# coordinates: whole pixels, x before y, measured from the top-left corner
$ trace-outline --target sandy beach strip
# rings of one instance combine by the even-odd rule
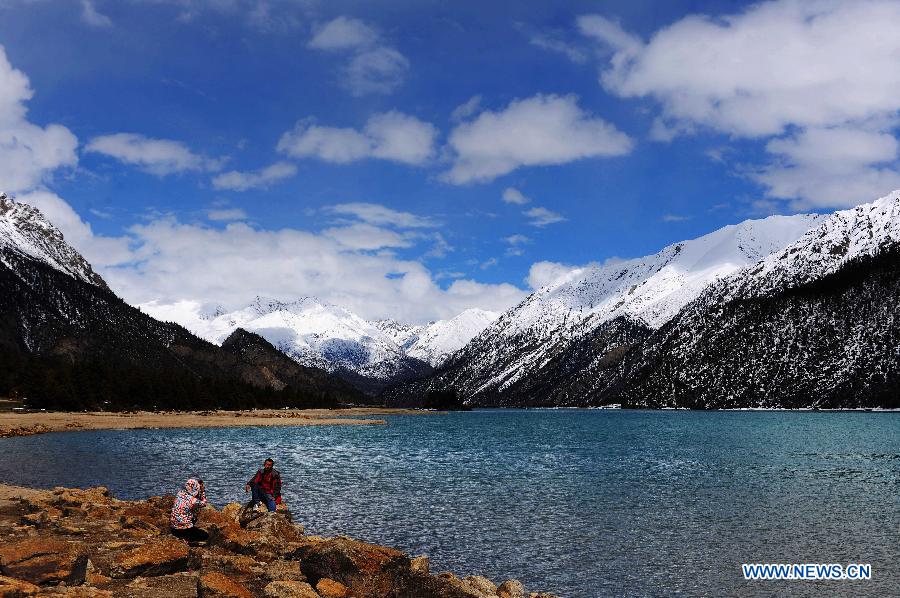
[[[31,412],[27,413],[11,412],[0,412],[0,438],[64,431],[119,429],[197,428],[212,428],[258,426],[354,425],[387,424],[386,420],[377,416],[400,415],[430,413],[422,410],[396,409],[372,407],[357,407],[344,409],[282,410],[278,409],[243,411],[141,412]]]

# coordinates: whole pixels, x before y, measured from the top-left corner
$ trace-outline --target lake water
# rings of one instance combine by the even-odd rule
[[[73,432],[0,440],[0,481],[45,487],[106,485],[121,499],[176,491],[189,475],[202,475],[214,505],[243,500],[243,484],[269,454],[284,477],[284,497],[309,533],[346,535],[431,556],[432,571],[452,570],[458,575],[483,574],[497,581],[517,577],[530,589],[552,591],[567,598],[658,595],[900,595],[900,413],[675,412],[597,410],[482,410],[438,415],[391,416],[387,426],[362,426]],[[873,579],[867,582],[746,582],[741,575],[741,562],[830,563],[872,563]]]

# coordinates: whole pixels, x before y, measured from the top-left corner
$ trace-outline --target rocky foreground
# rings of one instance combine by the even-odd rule
[[[509,579],[498,586],[482,576],[458,578],[451,573],[430,574],[428,557],[411,558],[397,550],[342,537],[328,538],[304,534],[303,527],[292,523],[289,512],[266,513],[242,525],[239,519],[240,505],[230,503],[220,511],[208,506],[201,513],[199,526],[212,533],[208,546],[192,547],[168,533],[168,515],[175,498],[170,495],[139,501],[117,500],[102,487],[84,490],[58,488],[51,491],[23,491],[10,499],[0,501],[0,597],[41,596],[155,598],[248,598],[259,597],[308,598],[552,598],[552,594],[525,592],[521,583]]]

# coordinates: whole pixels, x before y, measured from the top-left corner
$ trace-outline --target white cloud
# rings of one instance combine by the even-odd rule
[[[456,107],[452,112],[450,117],[451,121],[456,122],[462,121],[476,113],[480,107],[482,99],[481,95],[475,95],[464,103]]]
[[[523,194],[519,190],[509,187],[504,190],[502,195],[502,199],[505,203],[519,205],[523,205],[529,203],[530,199]]]
[[[900,107],[900,71],[897,67],[900,41],[894,30],[900,19],[900,3],[891,0],[821,1],[776,0],[752,5],[741,13],[720,17],[692,15],[656,32],[646,43],[605,18],[592,15],[578,19],[581,31],[604,44],[613,54],[600,79],[606,89],[623,97],[654,97],[662,109],[651,134],[662,141],[706,127],[736,137],[766,140],[786,135],[767,144],[773,159],[755,179],[765,185],[771,197],[792,201],[792,207],[842,207],[880,196],[896,187],[900,170],[886,136],[895,137]],[[858,142],[865,139],[876,143],[868,152],[860,151]]]
[[[272,184],[295,175],[298,169],[295,165],[285,162],[278,162],[257,171],[250,172],[230,171],[219,174],[212,179],[213,188],[239,191],[244,191],[255,188],[266,188]]]
[[[307,45],[311,48],[325,50],[344,50],[373,45],[378,39],[378,33],[372,28],[359,19],[340,16],[319,28]]]
[[[47,191],[20,194],[16,199],[36,206],[62,231],[67,241],[87,258],[115,292],[134,305],[154,304],[161,312],[185,302],[236,309],[249,303],[257,294],[288,299],[311,295],[346,307],[367,318],[391,318],[417,323],[452,317],[472,307],[501,312],[522,300],[527,292],[511,284],[487,284],[467,279],[456,280],[445,290],[436,283],[443,276],[435,275],[419,261],[399,259],[393,252],[372,249],[410,246],[418,241],[435,241],[435,235],[400,234],[368,224],[329,229],[321,233],[289,228],[274,230],[261,229],[240,221],[226,224],[223,228],[183,223],[172,217],[163,217],[130,227],[123,237],[98,236],[63,199]]]
[[[625,97],[653,96],[663,104],[665,118],[709,126],[744,136],[776,135],[789,126],[827,126],[894,114],[900,105],[900,71],[895,67],[900,41],[894,33],[894,24],[900,20],[900,2],[863,0],[855,2],[786,0],[753,5],[744,13],[714,19],[700,15],[687,17],[657,32],[646,45],[607,21],[607,34],[596,36],[611,44],[616,53],[611,67],[603,75],[604,86]],[[598,23],[603,17],[589,17]]]
[[[690,220],[690,216],[686,216],[677,214],[666,214],[661,217],[662,222],[681,222],[685,221]]]
[[[246,212],[242,209],[238,208],[215,208],[207,210],[207,218],[212,221],[221,222],[245,220],[247,216]]]
[[[245,305],[257,294],[289,299],[309,295],[346,307],[368,318],[390,317],[415,322],[451,317],[470,307],[503,311],[522,299],[525,291],[508,284],[485,284],[470,280],[458,280],[445,290],[440,288],[431,272],[421,262],[400,259],[389,253],[353,252],[346,241],[297,229],[261,230],[242,223],[229,224],[223,229],[214,229],[163,219],[130,229],[139,255],[147,257],[133,266],[113,268],[102,271],[112,288],[133,304],[145,304],[155,300],[161,306],[189,300],[204,304],[216,303],[232,309]]]
[[[826,207],[831,208],[848,206],[866,202],[900,186],[900,173],[897,168],[899,142],[892,134],[841,127],[828,129],[815,128],[803,130],[795,135],[771,140],[765,148],[778,158],[752,177],[766,187],[769,197],[792,200],[791,207],[798,210]]]
[[[530,220],[529,224],[538,227],[543,227],[552,224],[564,221],[567,219],[560,214],[543,207],[535,207],[523,212]]]
[[[9,63],[4,48],[0,45],[0,182],[3,191],[15,193],[36,188],[46,181],[56,169],[63,167],[74,167],[78,161],[76,150],[78,143],[76,136],[67,128],[58,124],[51,124],[44,127],[31,123],[27,118],[26,102],[34,95],[27,76]]]
[[[482,270],[486,270],[499,264],[497,258],[492,257],[479,264],[479,268]]]
[[[82,10],[81,17],[83,22],[93,27],[103,28],[112,26],[112,21],[108,16],[104,15],[97,11],[92,0],[81,0]]]
[[[521,245],[529,243],[530,239],[526,236],[521,234],[514,234],[503,239],[507,244],[515,246],[516,245]]]
[[[438,226],[436,222],[431,218],[420,216],[407,212],[400,211],[378,204],[363,202],[352,202],[329,206],[324,210],[335,215],[355,218],[362,222],[378,226],[391,226],[399,228],[426,228]]]
[[[537,47],[564,55],[573,62],[581,65],[587,61],[588,55],[580,48],[572,44],[547,34],[538,33],[533,35],[529,39],[529,43]]]
[[[519,234],[515,234],[502,239],[508,246],[505,252],[505,256],[519,256],[524,255],[525,252],[522,246],[532,242],[527,236]]]
[[[319,126],[309,119],[298,122],[294,129],[284,134],[277,145],[278,150],[296,158],[315,157],[328,162],[346,163],[369,158],[380,159],[414,165],[421,165],[428,161],[434,153],[434,144],[437,133],[435,127],[416,118],[396,111],[371,116],[361,132],[355,129]]]
[[[194,153],[179,141],[149,138],[139,134],[129,133],[119,133],[94,137],[85,147],[85,151],[109,156],[126,164],[133,165],[154,175],[161,176],[189,171],[215,171],[221,168],[222,161],[210,158]]]
[[[545,261],[541,261],[533,264],[530,268],[526,281],[530,288],[535,291],[556,281],[570,274],[581,270],[581,267],[571,265],[557,262]]]
[[[47,190],[40,189],[17,195],[17,201],[31,205],[39,209],[63,234],[66,241],[80,252],[95,269],[101,270],[106,266],[112,266],[129,262],[134,258],[129,248],[129,240],[124,237],[108,237],[95,234],[90,224],[83,221],[70,205],[57,195]]]
[[[385,248],[408,248],[414,244],[408,236],[388,229],[365,223],[357,223],[346,226],[330,228],[323,231],[323,235],[335,240],[342,246],[354,250],[375,250]]]
[[[447,181],[457,184],[491,180],[523,166],[563,164],[585,158],[623,155],[631,151],[633,143],[629,137],[604,120],[593,116],[579,108],[576,96],[538,95],[531,98],[513,101],[502,112],[484,111],[473,120],[458,125],[450,135],[449,144],[455,154],[453,166],[445,175]]]
[[[343,72],[342,85],[355,96],[362,96],[370,94],[388,94],[402,84],[410,65],[408,59],[395,49],[382,46],[356,54],[348,63]]]
[[[403,83],[410,66],[408,59],[396,49],[383,42],[378,32],[372,27],[358,19],[340,16],[321,27],[307,44],[310,48],[328,51],[343,51],[351,53],[349,59],[340,70],[341,75],[340,84],[354,96],[362,96],[370,94],[389,94]]]

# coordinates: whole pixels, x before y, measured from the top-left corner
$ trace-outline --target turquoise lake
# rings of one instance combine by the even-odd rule
[[[432,573],[450,569],[458,575],[482,574],[496,581],[518,578],[531,590],[549,590],[567,598],[610,596],[838,595],[900,595],[900,413],[618,411],[614,410],[480,410],[447,414],[390,416],[386,426],[353,426],[73,432],[0,440],[0,482],[49,487],[105,485],[119,498],[136,498],[176,491],[188,476],[202,476],[213,504],[244,500],[243,486],[265,457],[272,456],[284,479],[285,500],[310,534],[342,534],[430,556]],[[746,563],[872,563],[872,580],[852,582],[744,582],[739,565]]]

